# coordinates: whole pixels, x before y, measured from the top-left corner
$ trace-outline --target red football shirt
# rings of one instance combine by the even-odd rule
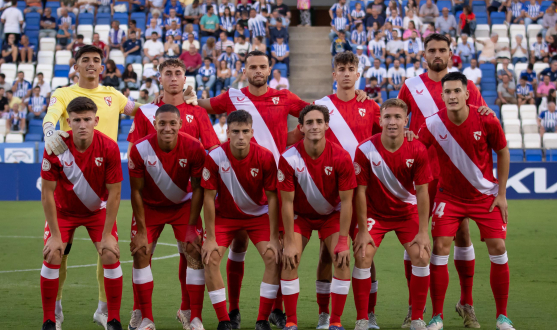
[[[254,138],[251,140],[272,151],[277,163],[281,153],[285,151],[287,143],[288,125],[288,114],[298,117],[301,110],[309,104],[301,99],[296,95],[288,90],[276,90],[269,87],[266,93],[260,96],[254,96],[249,91],[249,87],[245,87],[240,90],[232,89],[224,93],[210,99],[211,105],[215,113],[230,113],[236,110],[245,110],[251,113],[254,120]],[[263,123],[267,127],[262,127]],[[262,119],[261,123],[258,119]],[[254,113],[255,110],[258,114]]]
[[[353,190],[357,186],[354,168],[349,153],[337,144],[327,141],[324,152],[315,160],[307,156],[302,139],[282,154],[279,164],[277,189],[282,191],[295,192],[294,205],[294,213],[312,219],[317,219],[336,211],[340,210],[340,200],[339,191]]]
[[[381,141],[381,134],[376,134],[358,147],[354,164],[358,185],[367,186],[366,191],[368,216],[376,219],[389,220],[407,220],[418,213],[415,185],[423,185],[433,180],[429,166],[427,149],[421,142],[414,140],[410,142],[405,139],[400,148],[394,152],[387,151]]]
[[[68,147],[66,151],[58,156],[49,154],[44,150],[41,177],[46,180],[58,182],[54,194],[57,211],[63,215],[86,218],[98,214],[105,205],[108,195],[106,184],[113,184],[123,181],[120,154],[117,143],[103,133],[95,130],[92,143],[83,154],[77,150],[73,141],[73,131],[68,131],[69,137],[63,139]]]
[[[217,197],[215,203],[217,214],[223,217],[235,219],[244,219],[257,217],[268,213],[267,200],[265,191],[276,191],[276,183],[277,167],[271,152],[255,143],[250,143],[250,150],[246,158],[238,160],[232,155],[229,142],[226,142],[214,149],[206,156],[202,184],[203,188],[217,191]]]
[[[447,116],[447,110],[442,108],[437,115],[429,117],[419,131],[420,141],[427,146],[435,146],[440,165],[443,169],[440,174],[438,187],[440,192],[456,199],[471,202],[481,201],[491,195],[498,195],[498,182],[493,173],[492,150],[498,151],[504,148],[507,144],[505,135],[500,123],[496,117],[480,115],[477,111],[478,107],[470,106],[469,114],[466,120],[459,126],[452,123]]]
[[[196,139],[179,131],[177,144],[173,150],[169,152],[162,151],[158,144],[157,134],[151,134],[135,143],[131,149],[128,164],[130,177],[144,178],[145,184],[142,197],[145,204],[154,207],[175,206],[179,207],[190,198],[187,188],[190,177],[201,177],[206,153],[201,143]]]
[[[199,106],[195,106],[182,103],[176,107],[179,109],[181,118],[183,122],[182,127],[180,131],[185,133],[197,139],[200,139],[204,147],[207,149],[220,144],[209,118],[205,110]],[[166,103],[162,102],[155,104],[146,104],[139,108],[135,116],[133,124],[128,135],[127,141],[134,143],[140,139],[150,134],[156,133],[153,123],[157,109]]]

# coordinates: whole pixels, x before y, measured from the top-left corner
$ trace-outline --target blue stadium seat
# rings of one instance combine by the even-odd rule
[[[111,14],[109,13],[98,13],[96,17],[96,24],[99,25],[110,25],[112,20],[111,18]]]
[[[121,126],[120,130],[120,134],[128,134],[131,128],[131,125],[127,125],[125,126]]]
[[[385,91],[381,91],[381,97],[383,101],[383,102],[387,100],[388,98],[387,92]]]
[[[485,16],[480,17],[476,17],[476,20],[477,24],[488,24],[487,16]]]
[[[497,96],[497,92],[491,91],[487,91],[483,92],[483,90],[481,94],[484,98],[487,96]]]
[[[527,149],[525,153],[526,153],[526,161],[529,162],[541,162],[542,160],[542,150],[540,149]]]
[[[113,20],[116,20],[120,22],[120,24],[127,25],[128,25],[128,17],[127,13],[115,13],[113,17]]]
[[[68,77],[70,69],[70,66],[68,65],[55,65],[54,70],[54,77]]]
[[[118,141],[126,141],[128,136],[128,133],[127,132],[125,133],[118,134]]]
[[[79,24],[88,25],[93,25],[94,23],[94,15],[89,13],[81,13],[83,14],[79,14],[78,19]]]
[[[43,134],[42,123],[44,121],[40,120],[34,119],[30,121],[29,124],[27,132],[29,134]]]
[[[119,64],[115,66],[118,68],[116,69],[119,69],[121,73],[123,73],[125,69],[124,66],[124,65]]]
[[[399,94],[399,91],[390,91],[388,92],[389,98],[397,98]]]
[[[60,2],[54,1],[47,1],[45,7],[46,8],[52,8],[54,13],[55,10],[53,9],[56,9],[60,7]]]
[[[510,155],[510,161],[517,162],[522,162],[524,158],[524,153],[523,149],[509,149]]]
[[[487,102],[489,108],[493,110],[495,112],[496,116],[500,121],[501,119],[500,112],[500,108],[499,106],[495,104],[491,104]]]
[[[26,28],[32,27],[33,26],[40,27],[40,20],[41,18],[39,13],[32,12],[32,13],[25,14],[25,18]]]
[[[493,163],[495,164],[497,161],[497,156],[496,152],[492,150],[492,155]]]
[[[506,17],[505,13],[501,12],[492,12],[491,15],[491,23],[494,24],[504,24]]]
[[[448,7],[449,11],[452,11],[452,2],[450,1],[439,1],[437,2],[437,6],[439,10],[439,11],[443,11],[441,10],[446,7],[447,9]]]
[[[120,122],[120,126],[131,126],[133,123],[133,119],[122,119]]]
[[[363,76],[360,80],[360,84],[358,88],[358,89],[363,90],[365,89],[366,84],[366,80]]]
[[[484,99],[484,101],[488,104],[495,104],[495,102],[497,98],[496,96],[484,96],[482,95]],[[493,92],[491,91],[482,91],[482,93],[485,92]]]
[[[286,64],[282,63],[276,63],[274,67],[273,66],[273,70],[277,69],[281,72],[281,76],[284,77],[288,76],[287,75],[287,69]]]
[[[487,12],[487,8],[485,4],[486,3],[481,3],[475,2],[477,3],[473,3],[472,10],[473,13],[479,13],[483,12],[483,13]]]
[[[43,137],[43,134],[41,133],[38,134],[34,133],[27,133],[25,136],[25,141],[27,142],[31,142],[33,141],[37,142],[41,142]]]
[[[23,13],[23,11],[26,7],[27,6],[25,1],[18,1],[17,4],[17,8],[21,10]]]
[[[557,162],[557,149],[546,149],[545,151],[546,157],[546,161],[548,161]]]

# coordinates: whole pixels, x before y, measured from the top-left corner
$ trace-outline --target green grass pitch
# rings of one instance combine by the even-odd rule
[[[511,286],[508,310],[510,318],[518,329],[555,329],[557,320],[557,287],[556,220],[557,202],[551,200],[535,201],[509,201],[510,220],[507,244],[511,274]],[[40,202],[0,202],[0,316],[0,329],[40,329],[42,320],[39,275],[42,259],[44,217]],[[403,267],[403,248],[391,232],[384,240],[376,258],[379,287],[376,312],[381,329],[398,329],[406,313],[408,296]],[[98,293],[95,273],[96,267],[69,268],[63,299],[65,318],[63,329],[101,329],[92,322],[92,315],[96,308]],[[152,262],[155,283],[153,306],[157,329],[181,329],[180,324],[174,318],[180,303],[180,288],[178,280],[178,258],[174,256]],[[480,242],[478,228],[472,224],[472,234],[476,252],[476,269],[474,295],[476,312],[483,329],[495,329],[495,307],[489,283],[489,260],[485,244]],[[315,302],[315,271],[317,263],[318,238],[314,235],[303,256],[300,271],[300,283],[301,291],[298,306],[300,329],[314,329],[317,321],[317,306]],[[253,329],[258,309],[260,283],[263,271],[263,265],[254,247],[250,246],[247,254],[241,300],[242,329]],[[123,326],[127,324],[132,306],[131,257],[128,249],[131,208],[129,201],[122,201],[118,218],[122,256],[124,276],[124,289],[121,314]],[[76,232],[76,238],[69,259],[69,266],[96,264],[96,253],[83,227]],[[462,329],[461,320],[453,310],[459,296],[458,276],[450,258],[450,283],[445,304],[445,329]],[[159,241],[170,245],[158,245],[154,258],[176,255],[177,250],[171,228],[167,227]],[[349,295],[342,320],[346,329],[353,328],[356,314],[352,294]],[[217,321],[207,294],[203,315],[206,329],[216,329]],[[430,320],[431,306],[428,297],[426,322]],[[222,270],[225,277],[225,263],[223,259]]]

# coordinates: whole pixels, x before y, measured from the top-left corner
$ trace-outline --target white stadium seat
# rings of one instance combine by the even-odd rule
[[[0,135],[3,138],[7,131],[7,123],[6,119],[1,119],[0,117]]]
[[[184,88],[186,89],[189,86],[193,86],[191,87],[195,90],[196,85],[196,81],[194,77],[190,76],[189,76],[185,78],[187,79],[186,80]]]
[[[496,69],[496,71],[502,70],[503,66],[503,63],[498,63]],[[508,69],[510,70],[514,70],[514,65],[511,63],[508,64]]]
[[[78,35],[80,34],[84,36],[84,38],[86,38],[91,39],[93,35],[93,25],[78,25],[77,29],[77,33]]]
[[[521,132],[521,124],[519,119],[507,119],[509,120],[504,120],[503,125],[505,133],[513,133],[520,134]]]
[[[30,82],[31,82],[34,80],[35,72],[35,66],[32,64],[20,64],[18,67],[18,71],[22,71],[24,74],[24,79]]]
[[[515,66],[515,70],[516,80],[518,81],[520,77],[520,74],[527,69],[528,64],[526,63],[517,63]]]
[[[501,116],[504,122],[505,121],[509,119],[518,119],[518,107],[515,105],[510,105],[506,104],[502,106],[501,111]]]
[[[138,80],[139,81],[143,80],[142,79],[143,65],[138,63],[132,63],[133,71],[137,74]]]
[[[89,45],[93,44],[92,43],[92,39],[90,38],[84,38],[84,44]]]
[[[4,79],[12,81],[15,80],[15,79],[17,75],[17,65],[13,63],[3,63],[0,67],[0,72],[4,74],[5,74],[6,78]]]
[[[38,73],[42,72],[44,76],[44,80],[48,82],[49,81],[51,81],[53,74],[53,65],[51,64],[38,64],[36,68],[36,73]]]
[[[543,136],[543,147],[547,149],[557,149],[557,133],[545,133]]]
[[[499,40],[502,38],[508,38],[508,26],[505,24],[493,24],[491,28],[491,33],[495,33],[499,36]]]
[[[528,149],[537,149],[541,148],[541,141],[540,134],[538,133],[530,133],[528,134],[524,134],[524,147]]]
[[[483,45],[481,43],[477,42],[476,41],[475,46],[477,51],[479,51],[483,50]],[[481,38],[476,38],[476,40],[484,41],[490,38],[488,37],[483,37]]]
[[[549,64],[547,63],[535,63],[533,69],[537,76],[539,76],[540,72],[547,68],[549,68]]]
[[[52,79],[51,86],[52,91],[59,87],[68,85],[69,83],[69,79],[65,77],[55,77]]]
[[[67,50],[61,50],[56,52],[55,57],[56,57],[55,62],[56,65],[68,65],[71,58],[72,58],[72,54],[71,51]]]
[[[24,141],[23,136],[21,133],[10,133],[6,135],[5,142],[8,143],[21,143]]]
[[[40,50],[45,51],[53,51],[55,50],[56,40],[55,38],[41,38],[40,41]]]
[[[108,37],[110,29],[111,28],[110,25],[96,25],[94,31],[94,32],[99,34],[99,36],[100,40],[107,44],[108,44]]]
[[[525,119],[521,121],[522,126],[522,130],[524,134],[537,133],[538,133],[538,129],[537,120],[535,119]]]
[[[521,106],[519,111],[520,113],[520,118],[524,120],[525,119],[536,119],[537,117],[537,110],[535,105],[526,104],[528,105],[523,105]]]
[[[39,51],[37,56],[38,62],[36,63],[41,64],[47,64],[52,65],[54,61],[54,51],[41,51],[43,50]]]
[[[538,33],[540,33],[543,27],[541,26],[543,25],[535,24],[530,24],[528,27],[527,31],[528,37],[530,40],[533,39],[535,40]]]
[[[4,135],[0,135],[0,143],[4,143],[4,139],[5,139]]]
[[[525,25],[513,24],[510,27],[510,32],[509,30],[511,40],[515,40],[516,35],[520,34],[521,36],[522,34],[523,38],[527,38],[526,31],[526,30],[524,26]]]
[[[489,38],[490,36],[490,28],[488,24],[480,24],[476,26],[475,37],[478,38]]]
[[[521,134],[505,133],[508,144],[508,147],[512,149],[517,149],[522,148],[523,144],[522,143],[522,136]]]
[[[118,64],[123,65],[125,64],[125,59],[123,55],[122,51],[118,50],[111,50],[109,54],[109,59],[112,59],[118,66]]]
[[[140,96],[140,92],[138,91],[130,91],[130,97],[131,97],[135,100],[137,101]]]

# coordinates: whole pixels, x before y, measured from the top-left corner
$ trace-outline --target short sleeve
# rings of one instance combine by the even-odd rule
[[[289,114],[297,118],[299,115],[302,109],[306,107],[306,106],[310,104],[302,100],[295,94],[289,91],[287,91],[288,95],[288,104]]]
[[[469,91],[469,97],[467,101],[468,103],[469,104],[477,106],[487,106],[487,105],[480,92],[476,86],[473,82],[469,80],[468,83],[467,87]]]
[[[131,149],[128,162],[128,168],[130,177],[143,178],[145,175],[145,166],[143,160],[140,155],[137,149],[136,145],[134,145]]]
[[[195,117],[198,123],[199,127],[199,132],[201,141],[205,149],[209,150],[211,148],[220,144],[220,142],[210,121],[209,117],[204,109],[203,109],[195,105],[196,116]]]
[[[425,145],[426,147],[430,147],[433,143],[433,138],[427,127],[425,121],[420,128],[417,134],[419,137],[419,141]]]
[[[229,107],[231,103],[229,95],[229,92],[225,92],[215,97],[210,98],[210,103],[213,110],[216,114],[227,113]],[[219,60],[220,62],[220,57]]]
[[[190,163],[191,167],[191,177],[196,177],[198,178],[202,176],[202,173],[205,162],[206,154],[205,150],[201,144],[202,143],[197,143],[197,147],[196,145],[193,151],[192,149],[193,156],[192,159]]]
[[[105,182],[108,184],[112,184],[124,181],[123,180],[122,167],[119,149],[116,143],[111,141],[107,149],[106,154]]]
[[[406,103],[408,110],[408,115],[410,115],[412,108],[410,105],[410,100],[409,91],[406,85],[407,84],[403,84],[401,88],[397,98],[402,100],[402,101]]]
[[[219,178],[218,180],[219,174],[218,167],[214,161],[213,158],[208,155],[205,158],[202,178],[201,182],[201,186],[206,189],[213,190],[218,190],[219,184]]]
[[[415,185],[422,185],[431,182],[433,178],[429,165],[428,152],[426,148],[423,144],[416,140],[417,145],[416,149],[417,151],[415,156],[414,165],[414,181]]]
[[[273,155],[269,152],[265,152],[263,167],[264,171],[264,189],[267,191],[277,191],[277,169],[275,161]]]
[[[59,162],[56,156],[52,155],[48,155],[48,154],[45,148],[43,155],[43,158],[41,172],[41,178],[48,181],[53,181],[55,182],[59,180],[61,167],[59,166]]]
[[[370,175],[370,167],[369,160],[359,148],[357,148],[356,151],[354,163],[354,167],[356,176],[357,183],[358,185],[367,186],[369,181]]]
[[[507,145],[507,140],[500,122],[498,121],[496,117],[492,116],[482,116],[484,123],[484,127],[487,132],[487,141],[489,145],[493,150],[498,151],[504,149]]]
[[[146,125],[148,125],[147,119],[141,110],[138,110],[134,119],[132,125],[128,134],[127,141],[133,143],[148,135],[148,130]]]
[[[294,173],[293,169],[283,156],[281,156],[279,161],[279,165],[277,173],[277,190],[291,192],[295,191],[294,180]]]
[[[357,187],[355,172],[353,163],[349,154],[345,151],[344,153],[340,155],[337,167],[337,175],[339,191],[344,191],[353,189]]]

